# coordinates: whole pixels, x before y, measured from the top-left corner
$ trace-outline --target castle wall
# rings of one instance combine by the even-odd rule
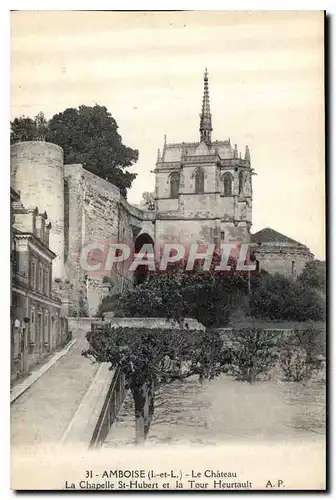
[[[41,212],[47,211],[48,218],[52,225],[49,244],[51,249],[57,256],[53,263],[53,276],[61,279],[64,275],[64,177],[63,150],[58,145],[40,141],[34,142],[19,142],[11,146],[11,185],[15,190],[20,192],[20,197],[23,204],[26,208],[34,208],[37,206]]]
[[[189,246],[192,244],[198,244],[198,245],[214,243],[215,238],[219,236],[218,227],[218,221],[206,219],[194,220],[186,220],[181,219],[177,220],[157,220],[156,223],[155,235],[156,239],[155,241],[156,245],[161,245],[165,243],[180,243]]]
[[[70,283],[69,300],[70,298],[69,310],[70,314],[77,313],[79,296],[81,292],[85,295],[85,272],[80,264],[80,254],[84,241],[85,230],[83,213],[84,209],[84,178],[82,165],[65,165],[65,179],[64,183],[65,201],[64,208],[65,213],[64,217],[65,221],[65,266],[66,276]]]
[[[71,297],[73,314],[80,315],[86,314],[95,315],[108,287],[109,293],[120,293],[130,282],[127,276],[128,268],[125,263],[115,264],[111,271],[105,267],[110,245],[121,242],[133,247],[133,235],[127,205],[120,203],[121,195],[117,187],[86,170],[80,165],[67,165],[65,169],[66,191],[66,217],[68,229],[66,240],[68,247],[66,251],[67,258],[66,265],[67,276],[72,285]],[[98,271],[84,270],[80,259],[88,245],[96,246],[95,259],[103,264]],[[103,285],[104,276],[109,278],[108,283]],[[102,244],[103,250],[98,250]],[[89,264],[95,263],[89,260]]]
[[[181,193],[195,193],[195,176],[198,165],[203,168],[204,176],[204,193],[212,193],[216,192],[217,188],[217,179],[216,172],[217,168],[215,164],[206,164],[204,165],[196,163],[190,163],[183,168],[181,179]]]
[[[314,256],[308,249],[303,249],[295,245],[291,246],[290,245],[272,244],[264,244],[266,243],[256,246],[254,244],[256,261],[259,261],[259,269],[264,270],[271,274],[275,274],[278,273],[287,277],[297,278],[301,273],[307,262],[313,260]]]
[[[128,204],[121,195],[118,188],[88,171],[81,165],[63,165],[63,151],[58,146],[44,142],[24,142],[13,145],[11,149],[12,186],[21,193],[22,202],[28,208],[38,207],[47,213],[52,225],[50,233],[50,247],[57,255],[53,269],[53,277],[61,281],[60,288],[64,293],[69,293],[69,314],[78,316],[95,315],[103,298],[108,294],[118,294],[133,285],[133,275],[128,271],[134,248],[134,241],[139,234],[148,233],[157,246],[166,243],[181,243],[188,247],[192,244],[204,245],[232,241],[249,242],[252,217],[252,191],[250,170],[239,167],[242,160],[233,159],[217,162],[211,154],[207,159],[202,148],[193,151],[194,157],[183,156],[182,164],[175,159],[172,163],[158,163],[156,173],[156,211],[143,211]],[[271,273],[277,272],[289,276],[300,274],[306,262],[314,257],[307,249],[298,248],[282,249],[265,245],[258,246],[256,257],[260,262],[260,267]],[[125,243],[131,248],[130,260],[113,266],[113,270],[104,268],[110,247],[114,243]],[[88,245],[103,245],[103,250],[95,251],[94,263],[101,262],[100,270],[96,271],[85,269],[80,259]],[[174,171],[180,171],[180,188],[177,200],[170,198],[170,173]],[[195,193],[195,175],[198,164],[204,170],[204,193]],[[232,196],[224,196],[223,175],[227,170],[233,175]],[[242,169],[244,174],[243,187],[239,189],[239,173]]]
[[[217,203],[216,205],[217,198],[217,194],[186,194],[180,195],[180,201],[181,213],[182,217],[191,218],[213,218],[217,216]]]
[[[235,224],[223,222],[221,222],[221,233],[224,233],[224,237],[220,238],[226,242],[232,241],[233,242],[237,242],[250,243],[250,235],[247,223],[244,221]]]

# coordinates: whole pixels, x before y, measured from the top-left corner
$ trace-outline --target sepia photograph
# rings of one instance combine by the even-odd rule
[[[11,489],[18,491],[256,491],[326,491],[326,419],[327,339],[326,326],[325,71],[326,15],[324,11],[141,11],[19,10],[10,12],[10,407]]]

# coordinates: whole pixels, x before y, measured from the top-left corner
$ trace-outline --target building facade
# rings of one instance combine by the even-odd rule
[[[244,157],[239,153],[237,145],[232,146],[230,139],[219,141],[212,141],[212,118],[211,114],[207,70],[204,76],[204,89],[199,131],[199,142],[171,144],[164,143],[162,154],[159,150],[155,172],[155,200],[156,204],[155,239],[156,244],[168,242],[179,242],[187,245],[193,243],[214,243],[218,245],[223,241],[249,242],[252,222],[252,173],[250,152],[246,145]]]
[[[270,228],[264,228],[251,236],[251,247],[254,253],[256,261],[256,267],[257,271],[263,270],[271,274],[278,273],[291,278],[296,279],[301,273],[307,262],[313,260],[314,256],[308,247]]]
[[[19,194],[11,188],[11,240],[12,244],[11,253],[11,276],[12,280],[11,301],[11,376],[12,380],[29,371],[55,349],[65,344],[68,339],[67,322],[60,297],[55,294],[52,288],[52,263],[56,255],[49,247],[49,235],[51,227],[46,212],[40,213],[38,209],[26,209],[21,202]]]

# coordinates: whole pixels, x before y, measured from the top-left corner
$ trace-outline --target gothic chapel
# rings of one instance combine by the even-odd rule
[[[156,203],[155,244],[178,242],[187,245],[192,243],[220,245],[223,241],[249,242],[252,222],[252,187],[251,178],[253,171],[251,166],[249,149],[246,145],[244,159],[238,151],[237,144],[232,147],[230,139],[221,141],[212,141],[212,117],[210,107],[208,73],[205,69],[203,98],[199,131],[199,142],[170,144],[165,141],[162,154],[159,149],[155,172],[155,197]]]

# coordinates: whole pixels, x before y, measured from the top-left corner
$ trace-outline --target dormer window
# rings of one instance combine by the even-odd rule
[[[37,206],[33,212],[32,223],[33,221],[33,233],[36,237],[37,231],[36,219],[38,216],[38,209]]]
[[[50,221],[49,223],[46,227],[45,230],[46,228],[45,237],[45,242],[46,246],[49,246],[49,240],[51,225]]]

